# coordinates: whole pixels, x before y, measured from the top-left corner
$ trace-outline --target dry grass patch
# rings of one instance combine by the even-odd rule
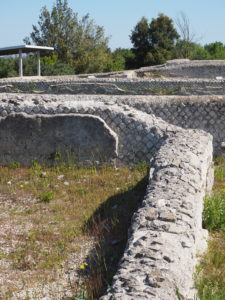
[[[122,169],[104,168],[100,169],[92,168],[87,169],[61,165],[57,167],[43,168],[35,162],[32,168],[22,168],[15,163],[10,167],[0,167],[0,270],[1,275],[0,284],[0,299],[38,299],[46,295],[51,299],[74,299],[81,290],[87,290],[90,299],[103,292],[107,283],[112,277],[119,259],[125,246],[128,226],[133,212],[143,198],[147,181],[144,179],[147,169],[145,165]],[[98,276],[94,275],[98,269]],[[104,281],[105,275],[108,279]]]

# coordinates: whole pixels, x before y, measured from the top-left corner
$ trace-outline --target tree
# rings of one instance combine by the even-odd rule
[[[195,48],[196,42],[201,38],[197,38],[195,33],[193,32],[191,28],[189,19],[185,13],[181,12],[175,20],[176,25],[177,25],[180,36],[180,38],[177,42],[176,47],[176,57],[183,58],[192,58]]]
[[[152,21],[149,28],[149,33],[151,41],[151,48],[152,46],[151,53],[151,58],[155,65],[156,64],[160,64],[166,61],[167,60],[172,58],[174,46],[175,46],[175,42],[179,37],[179,35],[173,25],[173,21],[167,16],[163,14],[159,14],[158,18],[152,20]]]
[[[111,54],[111,59],[108,66],[108,71],[119,71],[124,70],[131,69],[135,68],[134,59],[134,53],[130,50],[132,49],[120,48],[116,48]]]
[[[143,66],[148,64],[147,60],[146,62],[146,57],[151,48],[149,33],[149,27],[148,20],[146,17],[142,17],[141,19],[136,25],[134,29],[131,34],[130,38],[133,45],[132,49],[135,56],[137,66]]]
[[[18,76],[18,68],[19,62],[18,64],[18,59],[15,59],[11,57],[7,58],[0,58],[0,78],[10,77],[14,77]]]
[[[39,18],[38,25],[33,25],[33,30],[29,37],[24,38],[24,42],[29,44],[33,43],[39,45],[51,46],[55,48],[55,53],[60,61],[67,64],[72,64],[76,73],[81,72],[95,72],[102,71],[105,67],[106,62],[109,56],[108,45],[108,38],[105,37],[104,28],[96,25],[92,19],[90,19],[89,15],[85,15],[81,20],[78,19],[78,15],[69,8],[67,0],[57,0],[51,11],[48,11],[46,7],[42,8]]]
[[[222,42],[213,42],[215,43],[206,44],[204,47],[204,48],[209,54],[209,59],[225,59],[225,47]]]
[[[132,32],[130,37],[133,44],[133,51],[135,55],[137,61],[137,65],[140,66],[156,64],[160,64],[173,57],[172,56],[173,50],[175,45],[175,41],[180,37],[173,25],[173,21],[167,16],[163,14],[159,14],[157,18],[152,20],[150,24],[149,24],[147,19],[144,17],[139,21]]]

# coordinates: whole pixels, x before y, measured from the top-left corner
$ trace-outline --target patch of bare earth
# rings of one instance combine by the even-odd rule
[[[60,227],[60,223],[55,221],[50,221],[43,225],[36,221],[43,216],[49,213],[50,208],[38,203],[36,199],[29,198],[17,199],[17,201],[8,199],[7,196],[1,195],[0,200],[0,282],[1,289],[0,292],[0,299],[63,299],[66,297],[71,297],[76,294],[79,287],[79,277],[76,271],[84,261],[88,253],[93,247],[93,238],[89,237],[75,237],[71,240],[70,247],[74,252],[68,254],[64,261],[58,258],[60,262],[53,261],[47,256],[51,255],[51,248],[47,245],[53,241],[57,244]],[[34,232],[40,232],[44,233],[42,239],[46,239],[44,243],[34,237]],[[27,210],[33,209],[35,213],[27,213]],[[43,261],[41,266],[39,259]],[[48,235],[51,231],[51,236]]]
[[[146,168],[140,167],[133,169],[123,168],[119,169],[107,168],[98,170],[94,169],[84,169],[64,166],[44,169],[37,164],[32,168],[26,169],[17,167],[12,168],[0,167],[0,299],[44,299],[48,300],[67,299],[74,299],[81,291],[89,290],[90,299],[97,293],[101,293],[104,289],[104,283],[100,282],[107,272],[111,278],[116,267],[116,262],[119,258],[117,248],[121,254],[126,243],[126,237],[127,227],[133,211],[143,196],[139,191],[144,188],[139,184],[146,172]],[[88,268],[92,276],[96,270],[96,261],[91,265],[90,252],[95,257],[98,250],[101,263],[99,278],[95,275],[87,279],[86,272]],[[102,245],[106,246],[107,250],[102,251]],[[139,185],[138,190],[134,188]],[[124,224],[120,225],[122,219]]]

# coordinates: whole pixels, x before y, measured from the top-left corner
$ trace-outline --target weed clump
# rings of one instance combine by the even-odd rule
[[[221,300],[225,299],[225,157],[220,157],[215,160],[215,177],[214,192],[211,197],[206,197],[204,202],[203,221],[203,227],[209,230],[210,234],[210,238],[208,242],[208,250],[201,258],[200,263],[197,267],[195,278],[196,286],[200,300]]]

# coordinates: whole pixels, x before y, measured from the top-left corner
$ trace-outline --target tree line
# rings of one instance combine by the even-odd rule
[[[41,61],[42,75],[48,76],[55,75],[91,73],[117,71],[131,69],[163,63],[168,60],[178,58],[201,59],[225,59],[225,45],[220,42],[209,43],[203,46],[198,43],[195,35],[191,32],[189,20],[185,14],[181,13],[177,19],[173,20],[167,16],[161,13],[155,18],[149,21],[146,17],[142,17],[132,30],[130,37],[133,47],[130,49],[118,48],[112,52],[108,45],[109,39],[105,34],[104,28],[96,24],[94,20],[87,14],[79,20],[78,14],[74,12],[68,5],[67,0],[57,0],[50,11],[45,7],[42,8],[37,25],[33,25],[32,31],[29,37],[24,38],[24,43],[42,46],[52,46],[56,50],[48,56],[41,57]],[[0,58],[0,77],[9,77],[18,76],[18,58],[12,57],[7,58]],[[33,55],[29,55],[24,58],[24,75],[36,75],[36,59]]]

